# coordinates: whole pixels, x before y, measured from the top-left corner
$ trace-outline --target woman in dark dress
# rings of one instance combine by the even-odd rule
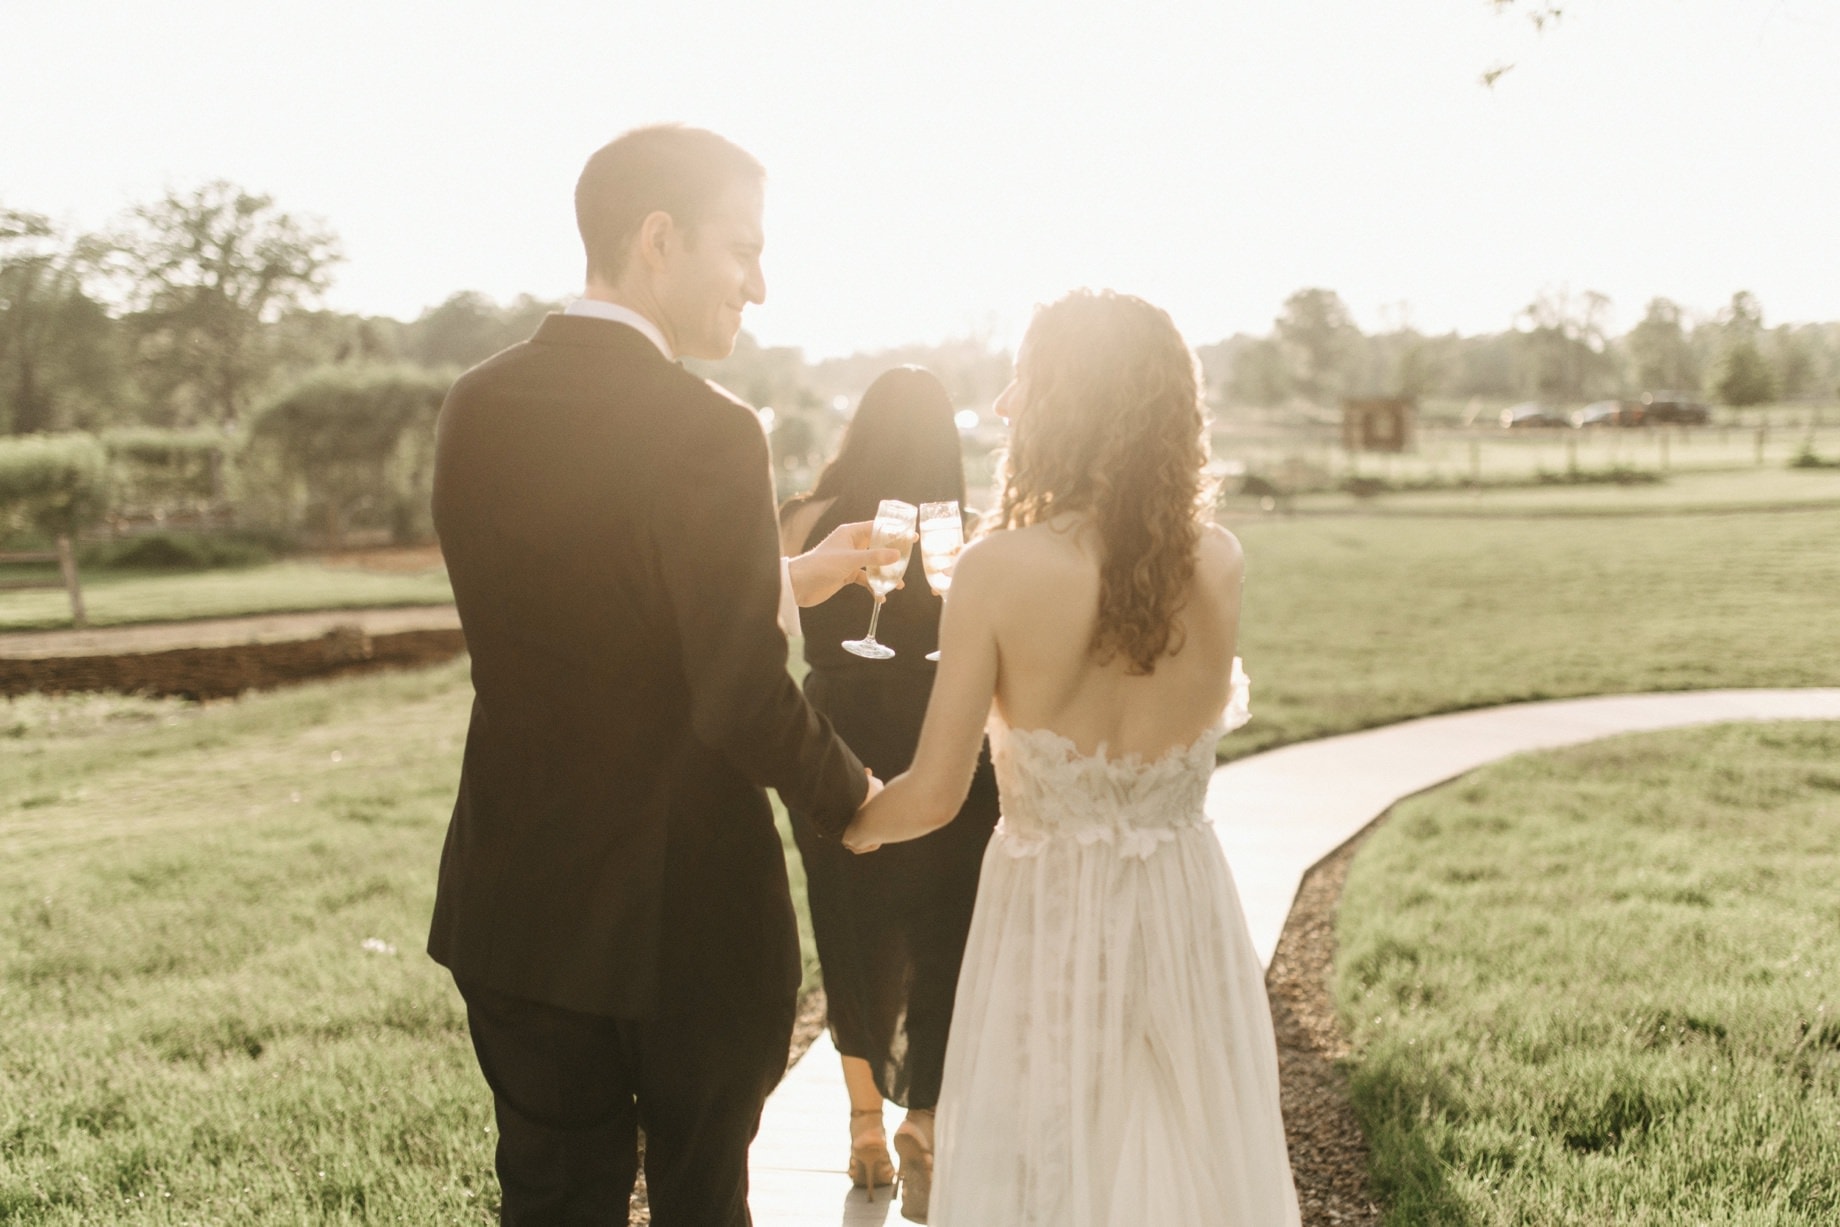
[[[931,1167],[932,1125],[957,979],[977,889],[980,861],[998,815],[996,783],[986,752],[959,818],[928,837],[860,857],[817,835],[795,813],[792,825],[806,871],[811,914],[824,980],[831,1034],[841,1055],[852,1102],[850,1175],[858,1186],[873,1189],[895,1178],[881,1121],[884,1098],[909,1110],[893,1141],[902,1162],[903,1214],[923,1217]],[[903,587],[888,594],[876,636],[897,652],[891,660],[865,660],[843,650],[841,641],[859,638],[869,624],[872,598],[866,587],[851,586],[824,603],[801,611],[808,697],[879,780],[891,779],[910,765],[937,668],[924,657],[935,649],[942,601],[931,593],[915,561]],[[965,502],[959,439],[949,396],[936,377],[919,367],[887,371],[869,386],[835,456],[810,494],[789,501],[781,510],[783,548],[796,554],[843,522],[873,519],[879,500]]]

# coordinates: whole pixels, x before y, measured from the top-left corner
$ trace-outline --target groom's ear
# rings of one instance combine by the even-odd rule
[[[677,232],[676,222],[670,213],[662,210],[654,210],[643,218],[637,229],[633,257],[644,263],[644,267],[653,272],[662,272],[669,260],[671,244]]]

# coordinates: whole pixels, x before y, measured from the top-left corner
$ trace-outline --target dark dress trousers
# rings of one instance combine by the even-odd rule
[[[454,974],[499,1116],[498,1164],[506,1223],[624,1223],[641,1126],[654,1224],[745,1224],[746,1154],[764,1100],[783,1070],[799,975],[797,930],[766,786],[833,837],[848,823],[867,790],[862,767],[786,674],[787,642],[776,621],[781,577],[766,441],[753,411],[666,359],[641,332],[610,320],[552,314],[533,337],[464,374],[447,397],[438,427],[434,514],[471,658],[475,697],[455,807],[443,853],[428,952]]]

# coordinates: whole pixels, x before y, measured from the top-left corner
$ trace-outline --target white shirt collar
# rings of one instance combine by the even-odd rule
[[[676,358],[658,325],[636,311],[622,305],[602,300],[582,298],[574,301],[565,309],[564,314],[574,316],[584,316],[608,320],[634,328],[650,340],[668,360],[675,362]]]

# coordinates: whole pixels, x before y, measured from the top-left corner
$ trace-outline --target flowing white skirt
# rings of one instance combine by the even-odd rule
[[[1196,824],[1132,844],[996,834],[987,850],[957,995],[937,1119],[931,1227],[1187,1227],[1287,1227],[1300,1223],[1280,1110],[1275,1041],[1262,974],[1225,857],[1211,828]]]

